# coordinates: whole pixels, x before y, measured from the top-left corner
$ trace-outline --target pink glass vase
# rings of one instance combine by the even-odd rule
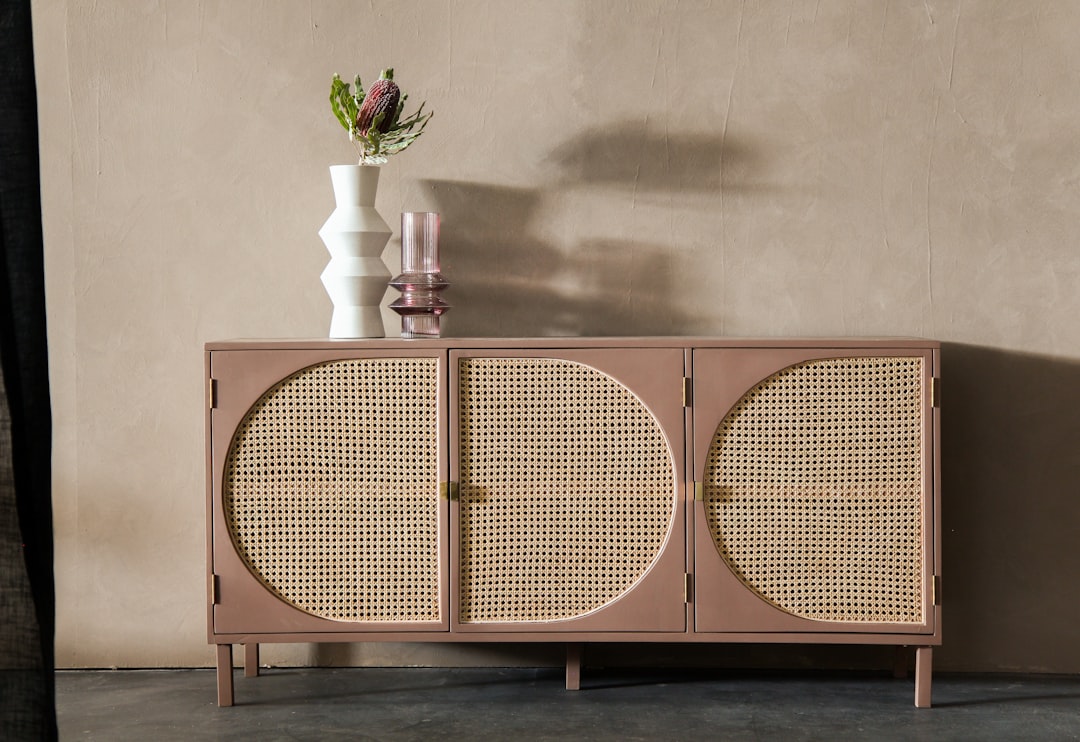
[[[403,293],[389,306],[402,317],[401,337],[406,338],[440,337],[440,317],[451,307],[438,295],[450,285],[440,272],[439,245],[440,218],[438,213],[426,212],[403,212],[401,216],[401,274],[390,281],[390,285]]]

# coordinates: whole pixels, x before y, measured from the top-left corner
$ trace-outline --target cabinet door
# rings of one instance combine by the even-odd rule
[[[826,632],[932,633],[935,625],[932,585],[934,571],[933,420],[930,392],[934,355],[930,350],[772,349],[702,349],[694,351],[694,477],[699,496],[694,511],[696,592],[695,629],[700,632]]]
[[[211,567],[220,588],[211,615],[213,634],[447,630],[448,507],[438,488],[446,478],[444,435],[445,405],[445,353],[357,351],[231,350],[211,352],[210,372],[216,386],[217,405],[211,412]]]
[[[683,448],[685,417],[682,400],[683,349],[627,349],[519,352],[452,351],[451,478],[459,483],[459,499],[451,504],[454,631],[686,631],[685,573],[686,561]]]

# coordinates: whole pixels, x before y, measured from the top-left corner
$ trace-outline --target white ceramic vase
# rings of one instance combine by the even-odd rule
[[[329,334],[331,338],[385,337],[385,332],[380,308],[391,274],[380,256],[393,232],[374,207],[380,171],[378,166],[338,165],[329,167],[337,206],[318,232],[332,258],[320,276],[334,306]]]

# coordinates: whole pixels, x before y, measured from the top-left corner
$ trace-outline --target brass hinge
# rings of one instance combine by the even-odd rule
[[[458,482],[440,482],[440,497],[445,500],[454,501],[458,500]]]
[[[688,377],[683,377],[682,398],[682,406],[685,408],[692,406],[692,379]]]
[[[938,408],[941,406],[941,381],[939,377],[931,377],[931,384],[930,394],[931,400],[931,407]]]
[[[936,606],[941,605],[941,596],[942,592],[941,587],[941,577],[938,575],[934,575],[932,582],[932,604]]]
[[[699,481],[694,481],[694,501],[704,501],[703,487],[703,483]]]
[[[209,406],[211,410],[217,407],[217,384],[216,379],[210,378],[208,380],[208,388]]]
[[[218,575],[214,574],[211,579],[211,600],[213,605],[219,604],[220,600],[220,581]]]
[[[688,603],[692,601],[693,587],[693,576],[689,573],[684,573],[684,603]]]

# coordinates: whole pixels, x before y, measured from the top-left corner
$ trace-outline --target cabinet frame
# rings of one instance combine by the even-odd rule
[[[612,601],[587,614],[563,620],[467,623],[459,619],[461,572],[461,497],[451,501],[451,630],[456,633],[515,632],[533,633],[599,631],[629,631],[686,632],[688,627],[683,590],[687,550],[685,524],[686,515],[685,472],[681,441],[686,412],[681,403],[681,387],[670,382],[685,374],[683,353],[678,348],[628,348],[614,349],[487,350],[483,349],[454,349],[449,354],[451,412],[457,408],[460,362],[469,359],[525,359],[569,361],[603,373],[632,391],[652,415],[663,434],[669,450],[672,467],[671,488],[672,510],[667,537],[657,557],[635,585]],[[455,484],[460,483],[461,439],[460,416],[452,412],[449,423],[450,477]],[[657,376],[645,363],[662,363],[666,374]]]
[[[438,364],[436,422],[439,437],[444,437],[447,411],[445,351],[398,349],[391,355],[376,350],[352,349],[329,352],[317,350],[287,352],[254,348],[207,353],[208,393],[212,398],[208,407],[208,546],[208,625],[213,634],[327,634],[369,632],[445,632],[449,630],[449,547],[448,502],[441,498],[438,503],[439,621],[398,622],[367,621],[347,622],[320,617],[285,602],[269,590],[250,569],[234,547],[224,511],[224,468],[234,435],[214,435],[214,427],[234,432],[254,403],[279,382],[306,369],[329,362],[353,360],[378,360],[388,358],[433,358]],[[438,482],[445,482],[447,469],[445,446],[438,446]]]
[[[884,349],[857,350],[833,348],[761,350],[697,348],[694,360],[695,428],[692,440],[695,482],[702,481],[713,434],[721,420],[758,382],[799,364],[837,359],[910,357],[922,359],[921,439],[922,451],[920,550],[924,557],[921,567],[922,621],[909,623],[830,621],[798,617],[742,592],[747,590],[716,551],[708,524],[703,499],[694,503],[695,570],[705,582],[720,589],[700,592],[695,618],[695,630],[700,633],[777,632],[863,632],[879,634],[932,634],[936,624],[934,594],[935,578],[940,574],[936,564],[924,556],[937,554],[934,475],[936,455],[932,444],[936,413],[931,396],[935,365],[934,350]],[[705,371],[707,367],[724,369],[723,379]]]
[[[208,642],[217,648],[218,704],[233,704],[232,645],[244,645],[246,675],[258,673],[258,643],[383,641],[556,642],[567,644],[567,687],[578,686],[582,642],[733,643],[744,642],[881,644],[916,648],[916,706],[929,706],[932,648],[941,644],[941,610],[937,594],[941,579],[940,472],[940,407],[935,398],[925,404],[926,496],[925,596],[928,603],[923,626],[840,623],[812,626],[805,620],[742,624],[721,632],[697,626],[698,597],[732,586],[702,584],[708,570],[699,570],[694,543],[709,531],[702,504],[694,500],[694,484],[703,463],[695,437],[699,395],[693,355],[702,350],[740,350],[749,353],[788,353],[792,358],[841,357],[856,355],[920,355],[927,360],[927,396],[940,378],[940,343],[912,338],[673,338],[431,339],[222,341],[205,344],[206,409],[207,595]],[[355,358],[435,357],[439,359],[439,476],[449,496],[458,475],[454,452],[457,422],[451,402],[456,374],[454,358],[487,355],[546,358],[588,358],[592,352],[664,349],[682,357],[682,374],[664,382],[688,393],[680,418],[668,416],[662,425],[674,460],[675,509],[673,534],[681,531],[678,544],[664,551],[664,558],[684,564],[678,589],[682,618],[681,628],[649,629],[630,622],[620,625],[594,620],[603,610],[553,629],[522,624],[461,624],[457,618],[456,559],[457,504],[448,497],[440,504],[440,622],[377,625],[335,621],[313,616],[288,605],[266,590],[233,550],[220,500],[222,469],[232,433],[250,405],[279,380],[312,364]],[[238,382],[221,383],[222,358],[245,359],[258,368]]]

